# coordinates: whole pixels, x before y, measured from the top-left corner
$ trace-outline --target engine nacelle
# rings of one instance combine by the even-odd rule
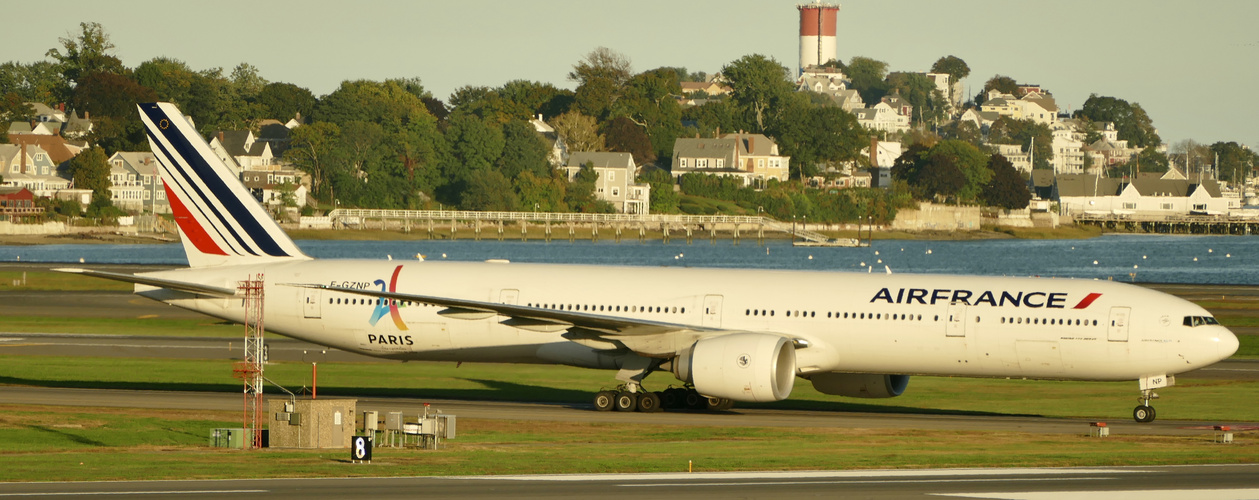
[[[698,393],[706,396],[748,402],[766,402],[786,399],[793,389],[796,369],[795,348],[790,340],[776,335],[746,332],[701,339],[681,352],[672,362],[672,371],[679,380],[691,383]]]
[[[906,375],[892,375],[826,372],[813,374],[809,377],[815,389],[825,394],[836,395],[858,398],[887,398],[899,396],[903,393],[907,386],[910,376]]]

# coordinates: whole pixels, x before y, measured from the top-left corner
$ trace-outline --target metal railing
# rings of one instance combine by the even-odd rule
[[[706,215],[594,213],[510,212],[480,211],[353,209],[334,209],[328,213],[334,224],[352,218],[365,219],[424,220],[499,222],[568,223],[611,223],[675,225],[749,224],[762,226],[766,229],[787,233],[809,241],[824,242],[831,240],[826,235],[803,228],[803,224],[797,225],[762,216]]]

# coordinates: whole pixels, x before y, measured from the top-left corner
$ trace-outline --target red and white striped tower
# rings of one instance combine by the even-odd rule
[[[839,4],[826,4],[815,1],[814,3],[797,5],[800,13],[800,64],[799,69],[802,71],[811,66],[818,66],[836,58],[837,49],[836,34],[836,22]]]

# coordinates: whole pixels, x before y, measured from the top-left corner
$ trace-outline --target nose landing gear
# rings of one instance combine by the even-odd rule
[[[1136,422],[1143,423],[1154,422],[1156,414],[1155,409],[1150,405],[1150,401],[1159,398],[1158,394],[1153,392],[1157,388],[1169,387],[1175,384],[1175,377],[1164,375],[1155,375],[1143,377],[1139,379],[1139,383],[1141,395],[1138,399],[1140,404],[1133,409],[1133,417]]]

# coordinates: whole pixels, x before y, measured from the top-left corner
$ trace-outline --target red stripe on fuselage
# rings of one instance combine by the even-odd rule
[[[1074,305],[1073,309],[1083,309],[1088,307],[1098,298],[1103,294],[1100,293],[1090,293],[1075,306]]]
[[[178,197],[174,195],[169,185],[163,185],[176,222],[185,235],[199,251],[206,254],[227,255],[214,241],[191,214]]]

